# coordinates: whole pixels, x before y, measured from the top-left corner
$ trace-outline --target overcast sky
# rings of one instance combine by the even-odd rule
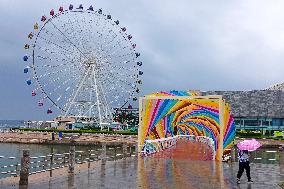
[[[93,4],[95,8],[103,8],[105,13],[110,13],[113,18],[119,19],[121,24],[126,26],[137,44],[143,61],[144,81],[142,90],[144,94],[157,91],[174,89],[183,90],[193,89],[204,90],[241,90],[262,89],[273,84],[283,81],[284,55],[284,0],[269,1],[265,0],[214,1],[210,0],[199,1],[195,0],[104,0],[90,1],[82,0],[80,3],[86,6]],[[25,84],[26,76],[23,72],[24,64],[22,57],[25,53],[23,46],[27,40],[27,34],[32,31],[33,24],[39,21],[43,14],[47,15],[52,8],[58,9],[61,5],[68,7],[70,3],[78,5],[79,1],[39,0],[0,0],[0,119],[49,119],[46,115],[46,111],[37,107],[37,101],[31,97],[31,88]]]

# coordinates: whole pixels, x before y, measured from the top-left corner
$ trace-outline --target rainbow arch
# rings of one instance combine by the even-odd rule
[[[232,113],[231,112],[229,104],[225,102],[221,95],[200,96],[199,92],[183,91],[171,91],[169,92],[160,92],[151,94],[140,98],[139,106],[140,112],[140,122],[138,135],[139,149],[141,151],[145,142],[145,140],[172,137],[176,135],[187,135],[204,136],[213,138],[216,155],[216,160],[221,160],[223,154],[227,153],[231,149],[235,135],[235,127]]]

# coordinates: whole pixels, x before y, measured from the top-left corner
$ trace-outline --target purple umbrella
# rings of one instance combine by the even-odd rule
[[[250,139],[252,140],[245,140],[238,143],[237,146],[240,150],[244,150],[253,151],[257,150],[260,146],[261,148],[261,144],[257,141],[254,139]]]

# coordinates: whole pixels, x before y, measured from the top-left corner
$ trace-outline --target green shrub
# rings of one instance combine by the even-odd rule
[[[262,138],[262,134],[261,133],[247,132],[236,132],[236,136],[243,138]]]
[[[111,134],[128,135],[135,135],[139,134],[137,132],[129,131],[109,131],[105,130],[101,131],[95,130],[77,130],[66,130],[50,129],[39,129],[25,128],[21,128],[18,130],[23,131],[28,131],[45,132],[55,132],[57,133],[61,131],[61,132],[66,133],[86,133],[103,134]]]

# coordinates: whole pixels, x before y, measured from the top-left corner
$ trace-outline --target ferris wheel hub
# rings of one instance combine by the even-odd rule
[[[93,59],[89,59],[83,62],[83,64],[91,66],[92,65],[97,65],[97,62],[95,58],[91,58]]]

